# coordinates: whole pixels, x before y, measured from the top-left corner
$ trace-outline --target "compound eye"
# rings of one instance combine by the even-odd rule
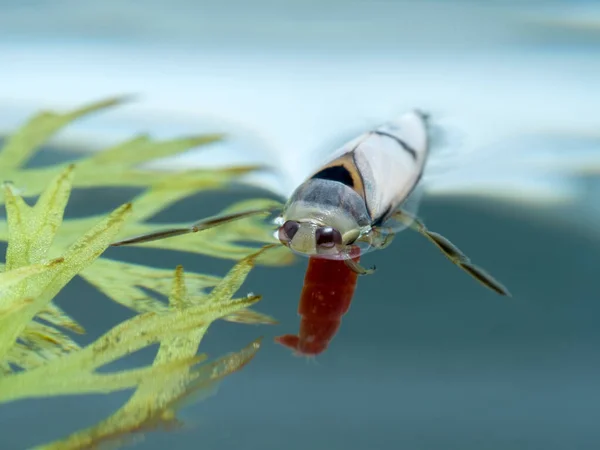
[[[288,245],[291,241],[298,230],[300,226],[298,222],[294,221],[287,221],[278,229],[278,238],[284,245]]]
[[[316,246],[324,248],[332,248],[336,246],[342,244],[342,237],[338,230],[331,227],[320,227],[315,231]]]

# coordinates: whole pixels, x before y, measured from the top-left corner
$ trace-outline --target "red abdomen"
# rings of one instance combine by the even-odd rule
[[[340,325],[342,316],[348,311],[355,289],[357,278],[357,274],[352,270],[341,260],[334,260],[315,257],[310,257],[302,291],[298,311],[301,318],[301,322],[299,335],[285,335],[277,337],[276,341],[304,355],[315,355],[324,351],[336,333]],[[355,256],[354,261],[359,262],[359,256]]]

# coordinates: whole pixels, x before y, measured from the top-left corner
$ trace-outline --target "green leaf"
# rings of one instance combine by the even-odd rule
[[[99,223],[83,236],[68,249],[63,256],[63,261],[52,268],[36,276],[34,280],[26,279],[11,289],[12,298],[3,299],[3,305],[12,305],[20,299],[30,298],[34,300],[10,315],[0,316],[0,360],[2,360],[19,335],[36,314],[45,309],[57,293],[79,272],[85,268],[99,256],[111,243],[123,224],[132,205],[127,204],[119,208]],[[7,253],[7,266],[15,266],[28,261],[42,250],[29,239],[38,233],[27,236],[18,228],[18,221],[12,217],[14,213],[22,217],[18,204],[17,197],[10,196],[7,203],[8,221],[11,226],[16,228],[10,228],[11,236],[17,235],[22,241],[16,243],[11,239]],[[39,217],[35,214],[30,214],[31,224],[46,223],[43,217]],[[49,191],[54,190],[51,185]],[[23,254],[18,254],[19,249]],[[35,213],[44,213],[39,211]]]
[[[148,290],[167,297],[170,293],[172,280],[172,270],[160,269],[149,267],[142,265],[101,258],[89,269],[84,270],[81,274],[83,278],[107,296],[116,302],[132,310],[140,313],[147,312],[158,312],[166,310],[167,304],[149,295]],[[204,274],[188,273],[187,278],[189,289],[197,295],[201,294],[207,289],[213,287],[220,281],[219,277]]]
[[[70,112],[61,114],[54,112],[43,112],[36,115],[23,127],[11,136],[0,153],[0,165],[4,170],[17,168],[26,163],[39,146],[45,142],[61,129],[73,121],[89,114],[103,110],[122,103],[128,98],[125,97],[116,97],[89,104]]]
[[[96,369],[156,342],[162,342],[154,364],[157,371],[164,367],[172,368],[179,361],[186,361],[190,364],[197,362],[192,359],[207,328],[213,321],[247,307],[258,301],[258,297],[248,297],[240,299],[231,299],[232,295],[243,282],[258,256],[265,248],[238,263],[211,293],[200,302],[173,297],[171,304],[178,303],[180,307],[170,309],[162,313],[147,313],[136,316],[116,326],[89,346],[67,354],[44,365],[28,371],[0,378],[0,403],[23,398],[95,392],[107,392],[111,390],[123,389],[142,382],[146,376],[157,377],[157,372],[141,372],[129,371],[128,377],[112,377],[93,373]],[[174,292],[184,295],[182,270],[175,277]],[[154,392],[155,397],[160,398],[160,393]],[[190,367],[184,364],[178,367]]]
[[[21,267],[5,272],[0,272],[0,305],[3,305],[7,301],[2,298],[2,292],[32,276],[37,275],[55,267],[58,264],[64,262],[64,258],[58,258],[56,259],[44,264],[34,264]]]
[[[135,387],[132,398],[115,414],[99,424],[42,448],[87,448],[108,442],[119,445],[131,433],[150,430],[159,425],[175,423],[176,410],[186,403],[213,391],[218,380],[244,366],[259,349],[260,338],[240,351],[201,365],[206,356],[197,354],[202,338],[214,320],[256,324],[276,323],[275,319],[249,308],[261,298],[254,295],[234,296],[256,263],[278,265],[290,262],[293,254],[274,243],[273,226],[254,217],[181,239],[164,240],[153,247],[165,250],[178,250],[239,261],[225,277],[183,272],[182,268],[173,271],[107,259],[101,255],[117,236],[162,227],[146,221],[169,206],[197,192],[222,188],[259,167],[247,166],[187,170],[182,172],[159,172],[145,168],[146,163],[222,140],[223,135],[211,134],[157,141],[145,134],[77,161],[30,169],[23,167],[46,140],[71,122],[88,114],[119,104],[123,98],[114,98],[91,104],[67,113],[45,112],[37,115],[11,136],[0,152],[0,181],[9,180],[0,194],[0,202],[6,205],[7,219],[0,221],[0,239],[8,242],[6,260],[0,267],[0,403],[27,398],[90,393],[105,393]],[[64,286],[78,274],[110,298],[139,314],[115,326],[91,344],[83,348],[61,329],[83,334],[84,328],[53,302]],[[140,186],[145,190],[129,204],[117,208],[110,214],[65,220],[64,213],[72,188],[80,187],[118,187]],[[160,344],[154,363],[148,367],[100,374],[97,369],[154,343]],[[232,209],[252,206],[280,204],[272,199],[257,199],[233,205]],[[38,197],[33,208],[24,201],[23,196]],[[149,292],[168,297],[168,303],[150,296]]]
[[[204,146],[216,142],[221,141],[225,136],[221,134],[210,134],[204,135],[181,138],[160,142],[152,141],[150,137],[146,135],[139,136],[133,139],[117,145],[113,147],[97,153],[86,160],[81,169],[86,170],[89,165],[91,169],[99,165],[116,165],[120,168],[125,167],[133,167],[139,164],[155,159],[167,157],[171,155],[180,153],[199,146]]]

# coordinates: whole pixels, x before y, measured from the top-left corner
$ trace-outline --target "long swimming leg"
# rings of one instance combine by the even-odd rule
[[[470,259],[459,249],[446,238],[438,233],[428,230],[421,220],[402,210],[397,211],[389,217],[402,222],[409,227],[418,232],[424,236],[438,247],[447,258],[485,286],[501,295],[511,296],[509,290],[483,269],[473,264]]]
[[[165,230],[129,238],[111,244],[111,246],[121,246],[153,241],[185,234],[197,232],[255,215],[267,215],[277,208],[273,207],[239,212],[226,215],[210,217],[199,221],[187,227],[178,228]]]

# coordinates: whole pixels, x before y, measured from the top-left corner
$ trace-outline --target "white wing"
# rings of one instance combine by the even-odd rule
[[[428,143],[426,121],[419,113],[411,112],[404,115],[379,127],[354,149],[354,159],[364,181],[367,205],[373,219],[379,219],[388,212],[396,209],[399,204],[404,201],[413,190],[421,177],[427,159],[428,149]]]

